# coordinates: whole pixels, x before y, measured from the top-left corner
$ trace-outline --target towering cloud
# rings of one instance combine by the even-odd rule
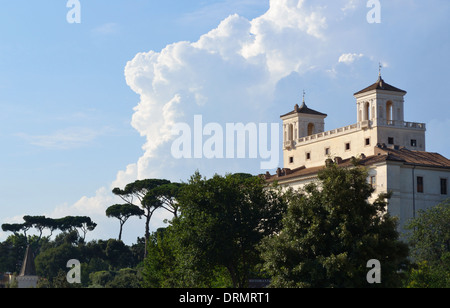
[[[136,161],[117,173],[116,180],[107,188],[100,189],[95,197],[88,198],[84,197],[71,208],[84,211],[91,206],[96,213],[100,213],[100,199],[105,199],[104,209],[113,201],[104,193],[114,187],[122,187],[136,179],[153,178],[163,178],[175,181],[185,181],[198,169],[204,176],[210,176],[214,173],[224,174],[228,172],[266,172],[260,169],[261,157],[240,159],[215,158],[211,159],[203,158],[177,159],[171,155],[171,146],[177,136],[172,133],[177,123],[184,122],[194,130],[194,115],[201,115],[203,122],[219,124],[225,132],[226,123],[278,123],[278,116],[282,111],[279,106],[274,106],[275,92],[281,81],[295,73],[300,76],[320,66],[322,74],[339,62],[339,56],[344,52],[332,49],[326,32],[331,28],[326,13],[339,12],[343,15],[341,8],[349,1],[340,0],[331,4],[327,1],[285,0],[271,0],[269,9],[262,15],[251,20],[235,14],[227,17],[214,29],[203,35],[195,42],[182,41],[171,44],[159,51],[140,52],[126,64],[124,73],[127,85],[141,97],[134,111],[131,124],[146,140],[142,148],[144,153]],[[346,63],[352,57],[345,57]],[[165,214],[159,214],[161,221]]]
[[[308,7],[303,1],[283,0],[272,0],[268,12],[252,20],[236,15],[231,15],[220,23],[217,28],[201,36],[197,42],[178,42],[167,46],[159,52],[152,51],[139,53],[127,65],[125,69],[126,80],[131,89],[140,95],[140,101],[133,116],[132,125],[147,140],[143,147],[144,153],[137,163],[129,166],[126,172],[120,172],[118,180],[127,174],[126,180],[131,178],[160,177],[184,178],[198,168],[204,168],[205,172],[242,171],[243,166],[233,161],[178,161],[170,157],[170,143],[176,137],[171,134],[174,123],[181,122],[191,123],[195,114],[202,114],[205,121],[223,124],[227,122],[268,122],[264,112],[271,104],[275,87],[279,80],[294,72],[301,72],[309,67],[314,56],[311,52],[316,41],[324,40],[323,30],[327,27],[326,19],[317,8]],[[255,162],[247,166],[257,166]]]

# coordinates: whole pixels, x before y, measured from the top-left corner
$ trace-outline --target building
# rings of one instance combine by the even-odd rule
[[[0,288],[5,288],[12,283],[13,279],[13,277],[12,273],[6,272],[8,273],[3,273],[5,274],[0,273]]]
[[[297,189],[317,178],[317,174],[325,165],[327,159],[333,159],[338,165],[350,166],[352,157],[361,158],[361,164],[369,169],[369,180],[375,189],[372,200],[380,193],[391,191],[393,195],[389,202],[388,209],[391,215],[399,217],[400,231],[409,219],[416,216],[417,212],[435,205],[449,197],[450,160],[437,153],[426,152],[425,132],[427,127],[424,123],[408,122],[404,120],[404,98],[407,92],[386,83],[380,74],[377,81],[368,87],[354,94],[356,101],[356,123],[328,131],[324,131],[326,114],[307,107],[304,98],[301,106],[295,105],[294,110],[281,116],[283,123],[283,152],[284,168],[279,168],[275,175],[265,174],[267,181],[277,181],[280,185]]]

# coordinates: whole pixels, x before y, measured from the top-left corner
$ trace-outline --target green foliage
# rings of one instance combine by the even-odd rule
[[[139,246],[143,244],[136,244],[130,247],[126,245],[121,241],[111,239],[107,241],[101,240],[85,243],[75,230],[69,232],[65,232],[57,235],[53,241],[43,240],[38,241],[35,239],[31,244],[35,247],[34,251],[36,252],[35,263],[38,276],[41,277],[37,287],[46,288],[86,287],[93,284],[90,279],[90,274],[105,271],[115,273],[124,268],[136,268],[141,260],[141,251]],[[10,253],[16,251],[19,256],[14,261],[18,263],[16,267],[18,273],[25,251],[22,246],[26,246],[26,242],[23,236],[10,236],[9,240],[4,242],[0,247],[4,247],[5,243],[9,243],[14,249],[9,249]],[[81,265],[81,285],[72,284],[68,284],[65,276],[69,270],[66,263],[72,259],[76,259],[80,261]],[[125,277],[117,278],[116,285],[125,285],[125,281],[135,286],[136,282],[131,283],[129,272]],[[5,267],[6,271],[11,271],[10,267]],[[15,249],[14,242],[19,246]]]
[[[21,262],[25,253],[27,245],[27,238],[23,235],[10,235],[4,242],[0,243],[0,272],[9,272],[16,273],[20,272],[21,267],[22,263]]]
[[[113,217],[119,219],[120,223],[120,228],[119,235],[118,239],[121,240],[123,228],[123,226],[128,219],[132,216],[139,216],[139,219],[143,214],[144,216],[144,211],[137,206],[132,204],[116,204],[111,206],[107,208],[106,212],[106,216],[109,217]]]
[[[117,271],[102,271],[91,273],[89,277],[90,277],[91,284],[88,286],[91,288],[140,288],[141,284],[141,276],[139,271],[135,269],[127,268],[123,268]]]
[[[91,282],[91,286],[99,287],[103,287],[107,285],[108,283],[114,279],[114,273],[110,271],[97,271],[99,272],[94,272],[89,275],[90,280]]]
[[[271,287],[367,287],[371,286],[421,288],[450,287],[450,199],[422,213],[409,224],[409,242],[415,264],[406,272],[408,247],[398,239],[396,219],[390,217],[386,210],[390,194],[382,194],[372,203],[367,201],[374,191],[367,181],[367,171],[356,165],[350,169],[339,168],[331,162],[318,176],[318,181],[307,185],[301,192],[283,191],[277,186],[267,185],[263,179],[242,173],[203,178],[197,171],[187,183],[180,184],[158,179],[136,181],[127,185],[124,190],[116,188],[112,192],[122,198],[127,204],[109,206],[106,216],[119,219],[121,226],[118,240],[114,239],[85,242],[86,233],[97,226],[89,217],[67,217],[53,219],[42,216],[24,216],[23,224],[3,224],[1,229],[14,233],[0,245],[0,272],[19,272],[27,245],[31,245],[36,254],[35,263],[39,277],[38,288],[57,288],[89,287],[98,288],[209,288],[246,287],[250,278],[271,278]],[[146,216],[146,236],[137,239],[136,245],[128,246],[121,241],[122,225],[133,215]],[[149,234],[149,221],[154,211],[162,207],[174,215],[168,226]],[[81,261],[81,285],[66,283],[67,263],[71,258]],[[366,265],[371,258],[381,261],[381,285],[370,285],[365,278],[369,270]],[[38,231],[38,235],[26,236],[31,227]],[[51,234],[56,230],[63,231],[51,240]],[[50,231],[50,236],[43,236],[46,229]],[[137,200],[140,207],[132,203]]]
[[[367,201],[373,192],[372,186],[368,184],[366,171],[358,167],[344,169],[332,164],[318,174],[318,182],[307,185],[304,190],[298,193],[291,191],[290,203],[287,213],[284,218],[282,231],[266,238],[260,248],[264,262],[264,269],[272,276],[272,287],[369,287],[366,278],[367,270],[366,265],[368,260],[375,259],[380,260],[382,267],[382,286],[388,287],[397,286],[400,280],[398,272],[407,262],[408,247],[399,241],[396,229],[396,222],[386,211],[388,195],[382,195],[372,204]]]
[[[148,245],[148,256],[144,261],[142,286],[146,288],[213,288],[211,287],[221,288],[232,287],[232,282],[226,269],[218,267],[212,269],[206,265],[202,268],[198,268],[199,260],[195,260],[194,256],[182,247],[178,236],[174,231],[173,227],[159,229],[151,235]]]
[[[216,175],[209,180],[202,178],[200,174],[196,173],[187,184],[182,187],[177,199],[181,215],[172,221],[172,226],[165,231],[155,235],[149,245],[149,250],[144,277],[147,286],[172,286],[178,283],[183,283],[185,287],[203,287],[232,282],[233,287],[246,287],[250,273],[254,271],[260,260],[256,247],[263,237],[279,230],[282,214],[285,210],[285,202],[279,195],[279,191],[267,186],[261,178],[245,174],[239,174],[222,176]]]
[[[161,207],[162,207],[165,201],[161,196],[161,187],[171,184],[170,181],[163,179],[146,179],[144,180],[138,180],[132,183],[127,184],[123,190],[119,188],[114,188],[112,192],[130,205],[137,205],[134,199],[138,199],[138,203],[144,211],[143,215],[145,218],[145,233],[144,237],[146,242],[150,236],[150,222],[154,212]],[[170,199],[174,196],[169,196],[166,198]],[[144,258],[146,255],[146,250],[144,250]],[[174,214],[176,215],[177,210],[174,210]],[[167,191],[172,192],[171,188]]]
[[[2,230],[6,232],[13,232],[15,236],[22,231],[26,239],[27,235],[26,232],[31,228],[36,228],[39,232],[39,240],[41,239],[44,229],[49,229],[53,234],[53,231],[58,229],[64,232],[67,231],[75,231],[79,234],[78,228],[83,232],[83,241],[88,231],[92,231],[96,228],[97,224],[92,221],[90,217],[84,216],[69,216],[57,219],[48,218],[44,216],[31,216],[27,215],[23,217],[25,223],[19,224],[2,224]]]
[[[448,199],[443,202],[425,211],[421,210],[417,218],[413,219],[407,224],[405,228],[410,231],[408,239],[412,248],[411,255],[419,262],[426,261],[432,264],[439,261],[443,254],[450,252],[450,199]]]
[[[440,264],[431,265],[426,261],[422,261],[412,268],[406,283],[406,288],[450,288],[450,253],[447,253],[443,256],[442,256]]]
[[[410,231],[408,238],[411,249],[411,254],[417,264],[417,267],[412,268],[406,286],[412,288],[450,288],[450,282],[450,198],[443,202],[425,211],[420,211],[418,216],[407,224],[406,229]]]

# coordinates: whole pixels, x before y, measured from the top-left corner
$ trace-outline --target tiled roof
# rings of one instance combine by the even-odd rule
[[[388,84],[380,76],[376,82],[370,86],[360,91],[355,93],[354,95],[357,95],[366,92],[374,90],[383,90],[387,91],[400,92],[406,94],[407,92],[405,91]]]
[[[299,108],[298,104],[295,105],[294,110],[286,114],[281,116],[281,118],[289,115],[301,113],[302,114],[308,114],[324,116],[325,116],[326,118],[327,114],[325,114],[309,108],[309,106],[308,108],[304,102],[303,103]]]
[[[450,160],[437,153],[418,151],[414,151],[403,148],[389,148],[381,145],[376,147],[375,155],[365,157],[363,154],[358,163],[363,166],[369,166],[377,163],[389,161],[394,161],[403,163],[407,165],[413,165],[427,167],[450,169]],[[325,166],[306,168],[304,166],[294,169],[278,169],[276,174],[272,175],[268,173],[262,176],[269,182],[272,182],[278,180],[287,180],[299,177],[313,176],[321,170],[325,168]],[[346,159],[334,158],[340,167],[348,167],[352,166],[352,158]]]
[[[438,153],[429,152],[421,151],[417,151],[409,150],[405,148],[396,149],[388,148],[384,148],[376,147],[376,154],[380,153],[381,156],[384,152],[387,157],[386,160],[393,161],[398,161],[403,162],[406,164],[416,165],[430,167],[446,168],[450,168],[450,160]]]

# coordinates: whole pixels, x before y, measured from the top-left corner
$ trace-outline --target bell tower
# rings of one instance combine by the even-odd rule
[[[385,82],[382,77],[380,72],[377,81],[368,87],[354,94],[356,99],[357,111],[357,125],[359,129],[372,131],[373,140],[377,141],[373,144],[384,144],[388,146],[395,146],[402,147],[412,150],[425,151],[425,134],[426,128],[424,123],[406,122],[404,118],[404,97],[408,93]]]
[[[305,92],[303,92],[303,101],[300,107],[297,103],[294,107],[294,110],[286,114],[281,116],[283,123],[283,132],[284,148],[287,149],[294,148],[298,139],[320,133],[324,131],[324,120],[327,116],[327,115],[309,108],[305,102]]]
[[[354,94],[357,106],[357,124],[363,129],[380,126],[391,125],[397,125],[404,122],[404,97],[407,93],[407,92],[390,85],[383,80],[379,72],[378,80],[370,86]]]

